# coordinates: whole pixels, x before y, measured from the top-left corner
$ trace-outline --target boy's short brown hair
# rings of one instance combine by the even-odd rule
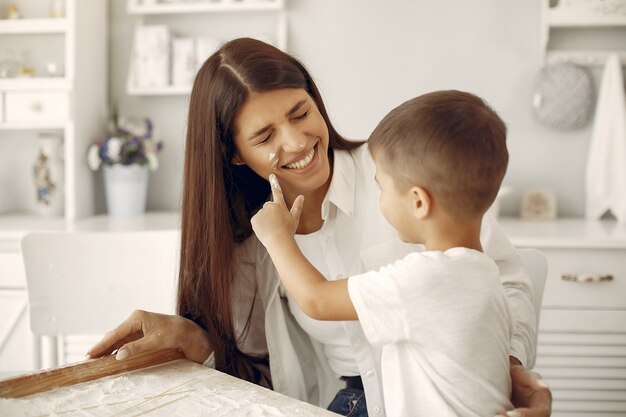
[[[508,164],[508,153],[506,145],[506,126],[494,110],[487,105],[480,97],[466,92],[450,90],[433,92],[419,96],[406,102],[394,109],[380,122],[371,135],[368,142],[370,151],[383,165],[393,178],[395,186],[402,191],[415,184],[427,189],[447,212],[461,220],[483,215],[492,204],[498,192]]]

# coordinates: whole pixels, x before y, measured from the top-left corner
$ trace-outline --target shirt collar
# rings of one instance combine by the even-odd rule
[[[325,198],[322,204],[322,219],[325,220],[328,218],[329,204],[333,204],[350,217],[353,213],[355,193],[355,166],[354,161],[349,151],[341,150],[333,150],[333,173],[330,185]]]

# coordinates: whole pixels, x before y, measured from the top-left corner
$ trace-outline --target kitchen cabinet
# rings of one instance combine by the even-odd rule
[[[0,20],[0,135],[0,197],[0,217],[35,215],[36,192],[31,172],[37,155],[37,134],[52,132],[63,137],[64,205],[63,217],[69,220],[94,214],[93,184],[94,176],[86,164],[87,147],[103,135],[107,118],[107,51],[108,1],[87,2],[76,0],[64,0],[64,15],[49,18],[54,2],[30,0],[19,0],[14,2],[21,16],[18,20]]]
[[[189,37],[198,36],[215,38],[222,42],[239,37],[247,36],[262,39],[284,50],[287,46],[287,16],[285,8],[285,0],[218,0],[201,2],[185,0],[162,2],[139,0],[127,0],[127,14],[137,17],[137,25],[165,25],[172,33],[173,37]],[[136,87],[133,78],[132,59],[126,89],[127,95],[147,96],[188,95],[191,91],[191,85],[170,85],[154,87]],[[202,63],[208,56],[195,58]]]
[[[540,319],[535,370],[542,375],[553,391],[553,417],[612,416],[626,416],[626,227],[619,226],[613,221],[591,221],[580,219],[559,219],[552,221],[530,221],[504,218],[501,224],[515,246],[536,248],[545,254],[548,260],[548,272]]]
[[[35,370],[35,351],[35,339],[30,331],[28,311],[28,301],[24,269],[19,249],[19,245],[14,239],[0,237],[0,372],[30,370]]]

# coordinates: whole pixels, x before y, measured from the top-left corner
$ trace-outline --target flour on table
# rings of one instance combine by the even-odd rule
[[[0,416],[22,416],[27,417],[50,416],[114,416],[118,417],[137,416],[154,416],[181,417],[185,416],[240,417],[252,417],[337,416],[330,412],[292,399],[283,395],[226,375],[222,373],[185,360],[178,360],[169,363],[58,389],[17,399],[0,399]]]

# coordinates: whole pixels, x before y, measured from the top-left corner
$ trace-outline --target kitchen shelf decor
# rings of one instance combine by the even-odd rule
[[[128,74],[126,90],[128,95],[150,96],[189,95],[195,74],[204,60],[224,42],[232,37],[248,36],[262,38],[282,49],[287,48],[287,17],[284,0],[224,0],[202,1],[176,0],[167,2],[154,0],[127,0],[127,13],[138,17]],[[235,24],[244,17],[266,26],[271,22],[275,32],[269,36],[246,31],[248,24]],[[222,25],[205,25],[201,32],[184,24],[182,30],[179,22],[191,19],[198,19],[198,15],[219,21]]]

